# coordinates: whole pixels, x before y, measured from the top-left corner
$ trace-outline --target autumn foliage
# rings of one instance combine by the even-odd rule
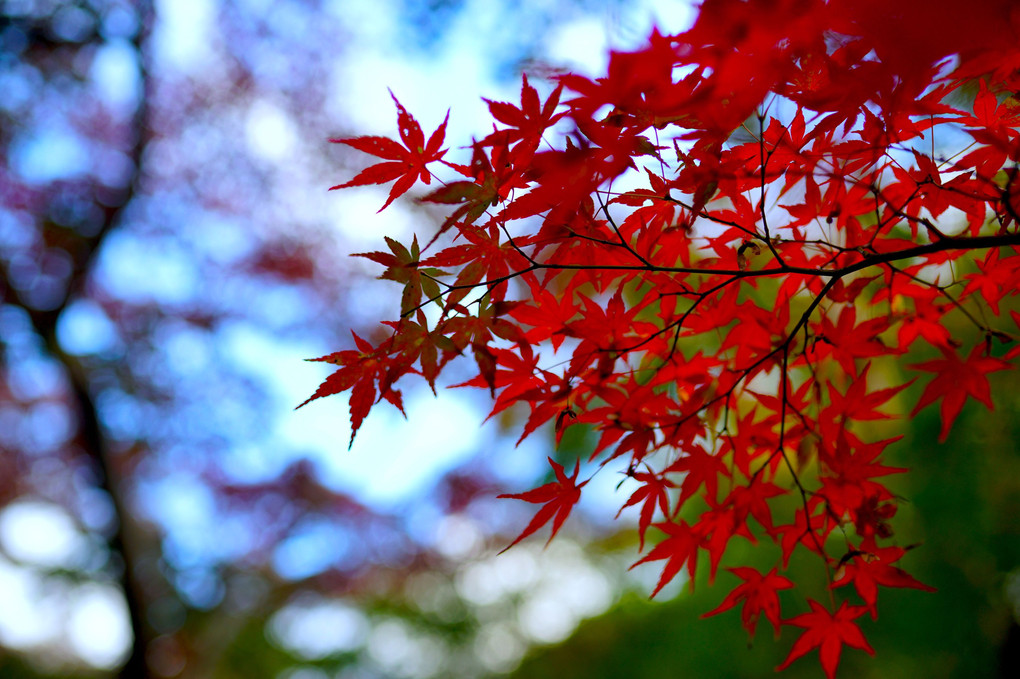
[[[400,311],[373,343],[355,335],[355,348],[315,359],[338,366],[311,398],[350,391],[352,438],[372,407],[383,399],[402,409],[399,380],[416,375],[433,387],[452,358],[467,356],[477,374],[462,385],[486,388],[494,398],[493,414],[526,405],[522,439],[550,422],[558,439],[568,427],[585,426],[597,433],[590,455],[569,473],[552,459],[552,482],[509,497],[540,505],[516,543],[551,521],[554,535],[580,497],[587,479],[607,468],[625,471],[634,489],[621,505],[638,510],[641,563],[662,563],[656,593],[685,569],[692,583],[702,556],[711,582],[734,538],[777,544],[782,557],[767,574],[745,566],[729,569],[741,582],[710,615],[740,606],[742,623],[752,636],[760,617],[797,635],[781,669],[815,648],[830,679],[846,646],[873,652],[856,620],[877,615],[881,587],[931,589],[897,565],[910,546],[898,544],[894,526],[899,499],[886,482],[902,472],[882,459],[897,436],[881,437],[875,424],[938,406],[943,440],[969,398],[992,407],[988,374],[1013,367],[1020,318],[1007,304],[1020,287],[1020,9],[1008,0],[982,2],[843,0],[707,1],[690,30],[675,37],[654,32],[640,51],[611,53],[605,78],[558,74],[544,96],[524,77],[519,102],[487,102],[495,125],[460,156],[443,147],[446,121],[430,134],[397,102],[399,140],[373,136],[334,140],[375,157],[377,162],[337,188],[394,182],[384,205],[423,183],[418,200],[446,208],[445,220],[424,244],[386,240],[388,251],[363,253],[403,288]],[[800,593],[781,572],[799,551],[816,555],[830,592],[820,601]],[[913,404],[904,389],[916,379],[924,391]]]

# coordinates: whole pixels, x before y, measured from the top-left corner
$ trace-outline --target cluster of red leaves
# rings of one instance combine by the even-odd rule
[[[751,635],[762,612],[773,627],[804,627],[781,669],[816,646],[826,675],[833,678],[844,644],[872,652],[855,620],[867,611],[875,617],[880,587],[930,589],[894,565],[905,553],[891,527],[898,501],[885,477],[906,471],[882,463],[889,441],[869,435],[870,422],[903,416],[902,389],[890,364],[909,351],[937,357],[906,366],[930,374],[914,412],[938,402],[944,440],[968,397],[991,407],[988,374],[1009,367],[1020,349],[993,356],[993,344],[1017,339],[1020,314],[1000,319],[1001,307],[1020,290],[1020,100],[1020,11],[1008,0],[963,4],[946,0],[707,0],[693,29],[676,37],[654,33],[641,51],[611,54],[606,78],[561,75],[545,101],[525,78],[519,104],[490,101],[495,131],[472,145],[467,166],[444,161],[445,121],[426,141],[418,123],[397,103],[400,138],[364,137],[339,141],[382,159],[342,187],[395,181],[384,206],[419,182],[430,184],[435,163],[456,176],[419,199],[449,207],[449,215],[425,249],[388,240],[390,252],[363,253],[404,288],[399,318],[377,339],[320,359],[340,366],[312,398],[350,390],[352,437],[373,405],[384,399],[400,407],[399,378],[420,374],[432,387],[449,360],[469,352],[478,373],[465,384],[489,389],[495,400],[493,414],[520,403],[530,409],[521,438],[550,422],[558,435],[571,425],[591,428],[598,437],[587,463],[594,473],[612,463],[625,470],[635,488],[622,507],[639,506],[640,550],[650,526],[666,535],[636,563],[665,562],[655,594],[686,567],[692,584],[700,555],[708,556],[711,581],[733,537],[772,541],[782,550],[781,563],[765,575],[748,566],[729,569],[743,581],[711,615],[742,604],[742,622]],[[551,520],[554,535],[575,506],[585,483],[553,461],[554,481],[511,497],[542,505],[516,543]],[[821,558],[829,582],[829,606],[803,594],[800,615],[784,618],[779,593],[794,584],[778,572],[798,549]],[[864,605],[837,600],[833,590],[850,585]],[[772,514],[784,496],[798,507],[790,517]]]

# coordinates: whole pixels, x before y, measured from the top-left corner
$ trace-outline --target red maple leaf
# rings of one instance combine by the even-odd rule
[[[999,250],[995,249],[990,251],[983,261],[977,262],[981,270],[966,277],[970,279],[964,291],[963,296],[968,296],[976,292],[989,306],[995,315],[999,316],[999,303],[1005,296],[1014,294],[1020,281],[1020,255],[1001,259]]]
[[[965,360],[961,360],[954,350],[947,348],[940,348],[945,358],[914,364],[910,367],[936,373],[935,377],[927,386],[911,415],[915,415],[924,407],[940,398],[942,399],[940,411],[943,425],[938,440],[945,441],[951,427],[969,395],[985,405],[989,410],[993,408],[987,374],[1012,367],[1010,363],[994,357],[982,356],[984,345],[978,343]]]
[[[736,535],[740,535],[752,542],[756,540],[746,524],[746,515],[741,515],[738,509],[727,502],[718,505],[710,502],[710,509],[701,514],[699,521],[693,526],[693,531],[701,537],[701,546],[708,552],[710,565],[709,584],[713,583],[720,561],[728,546],[730,540]]]
[[[676,522],[669,521],[653,524],[669,536],[657,545],[645,556],[633,564],[630,568],[632,569],[643,563],[665,559],[666,563],[657,584],[651,595],[651,599],[679,573],[682,568],[687,564],[692,587],[697,563],[697,551],[702,539],[684,520]]]
[[[763,576],[757,569],[749,567],[737,567],[726,569],[746,582],[731,591],[718,607],[702,615],[703,618],[716,615],[732,608],[742,601],[744,602],[741,614],[742,625],[753,638],[760,614],[764,613],[767,619],[773,625],[776,638],[780,635],[780,604],[777,591],[791,588],[795,585],[787,578],[778,574],[776,567]]]
[[[325,379],[314,394],[296,408],[300,408],[319,398],[352,390],[349,400],[351,427],[351,436],[349,446],[352,446],[357,432],[371,408],[378,399],[384,398],[404,413],[401,392],[391,388],[393,383],[411,367],[406,362],[392,363],[386,360],[389,349],[389,342],[375,347],[351,331],[358,349],[336,352],[310,361],[335,364],[340,368]]]
[[[691,445],[684,451],[684,455],[678,458],[665,469],[666,473],[685,473],[684,479],[681,485],[681,492],[677,504],[682,506],[687,499],[695,495],[703,485],[705,489],[704,496],[714,501],[717,495],[719,474],[725,476],[729,473],[726,466],[719,456],[707,452],[700,445]]]
[[[526,74],[522,77],[521,100],[521,108],[508,103],[484,99],[494,119],[508,126],[508,129],[494,133],[494,137],[500,138],[503,143],[511,144],[520,140],[532,151],[537,149],[542,133],[566,114],[565,112],[555,113],[563,87],[562,83],[558,85],[543,106],[541,105],[537,92],[529,83]],[[482,145],[486,144],[487,140],[483,140]]]
[[[588,481],[575,484],[579,471],[579,460],[576,464],[572,475],[568,477],[563,467],[551,458],[547,458],[554,471],[556,480],[526,492],[517,494],[499,494],[499,498],[519,499],[530,503],[545,504],[538,511],[524,530],[504,551],[515,545],[528,536],[535,532],[551,519],[553,519],[552,531],[548,541],[552,540],[580,498],[582,488]]]
[[[878,547],[872,535],[863,541],[858,549],[851,550],[842,559],[831,587],[835,588],[852,583],[857,592],[865,602],[872,618],[877,619],[877,602],[878,586],[917,589],[933,592],[937,590],[919,581],[902,569],[892,565],[906,554],[907,549],[895,546],[885,547]]]
[[[845,425],[847,419],[861,421],[870,420],[891,419],[895,416],[878,410],[879,406],[886,403],[910,385],[913,381],[897,386],[868,392],[867,381],[870,363],[865,366],[859,377],[851,382],[843,395],[832,383],[827,384],[831,405],[826,409],[824,420],[837,423],[841,426]]]
[[[883,465],[881,458],[885,447],[899,438],[864,444],[845,431],[840,431],[836,436],[835,446],[823,445],[819,451],[819,458],[823,466],[823,473],[819,475],[823,485],[817,496],[825,498],[831,512],[836,516],[842,517],[845,512],[855,513],[871,496],[880,501],[891,499],[892,495],[884,485],[873,480],[874,478],[906,472],[906,469]]]
[[[787,566],[794,550],[800,545],[818,553],[828,559],[822,549],[824,540],[834,527],[834,520],[824,508],[825,499],[816,495],[808,500],[807,511],[803,507],[796,510],[794,523],[775,527],[772,532],[773,538],[777,538],[783,553],[783,568]]]
[[[878,336],[890,326],[889,319],[882,317],[874,318],[857,323],[855,306],[846,306],[841,310],[838,320],[834,325],[827,316],[821,316],[818,333],[819,341],[812,345],[812,352],[817,359],[828,356],[838,361],[843,370],[852,377],[857,377],[856,359],[899,353],[899,349],[895,347],[887,347]]]
[[[829,612],[824,606],[813,599],[808,599],[812,611],[784,621],[784,625],[804,627],[806,631],[796,640],[788,656],[775,670],[779,671],[785,669],[795,660],[818,646],[821,663],[828,679],[834,678],[844,644],[864,650],[873,656],[874,652],[857,625],[852,621],[864,613],[867,609],[861,606],[849,606],[845,600],[834,614]]]
[[[639,549],[643,552],[645,534],[654,514],[655,506],[659,507],[664,517],[669,517],[670,513],[667,489],[676,487],[674,483],[662,475],[649,472],[634,472],[631,477],[642,484],[630,497],[617,513],[617,518],[627,506],[628,507],[643,501],[639,521]]]
[[[350,181],[331,187],[330,190],[373,184],[381,184],[395,180],[387,199],[379,212],[383,210],[395,199],[411,188],[418,179],[430,185],[432,175],[426,164],[442,159],[446,150],[440,149],[445,137],[445,131],[449,116],[449,111],[443,122],[431,135],[427,143],[419,123],[406,110],[391,92],[398,111],[398,128],[403,145],[387,137],[377,136],[365,136],[343,139],[329,139],[334,143],[341,143],[386,160],[363,170]]]

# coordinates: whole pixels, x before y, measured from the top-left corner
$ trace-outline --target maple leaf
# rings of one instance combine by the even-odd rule
[[[904,314],[904,318],[898,332],[898,345],[903,349],[907,349],[918,337],[922,337],[929,343],[937,347],[949,347],[953,341],[950,330],[941,322],[950,305],[936,303],[940,292],[932,288],[910,289],[914,307],[912,314]]]
[[[568,477],[563,467],[550,457],[548,460],[554,472],[556,480],[529,491],[517,494],[499,494],[498,498],[518,499],[533,503],[545,505],[535,515],[521,534],[502,551],[505,551],[538,530],[551,519],[553,520],[552,530],[547,543],[552,540],[580,498],[582,487],[587,484],[586,480],[577,485],[576,481],[579,471],[579,460],[575,464],[575,468],[572,475]]]
[[[783,556],[783,567],[786,568],[794,550],[799,544],[829,559],[820,548],[825,538],[835,526],[831,516],[824,510],[825,500],[817,495],[809,499],[807,507],[808,511],[801,507],[796,510],[794,523],[775,527],[770,534],[780,538],[779,542]]]
[[[745,582],[731,591],[717,608],[705,613],[701,617],[708,617],[716,615],[732,608],[742,601],[741,619],[743,627],[748,631],[749,636],[753,637],[760,614],[764,613],[766,618],[773,626],[777,639],[780,633],[780,604],[777,591],[793,588],[794,584],[787,578],[778,574],[776,567],[764,575],[752,567],[735,567],[726,569]]]
[[[896,514],[897,506],[894,502],[883,501],[883,492],[879,491],[872,495],[866,497],[857,507],[854,513],[854,524],[855,530],[859,536],[888,538],[893,535],[893,531],[887,522]]]
[[[502,143],[512,143],[520,141],[532,151],[538,147],[542,133],[564,116],[566,112],[555,113],[563,88],[562,83],[557,86],[545,103],[541,106],[537,91],[528,83],[527,74],[522,74],[521,103],[520,108],[508,103],[483,99],[487,104],[494,119],[510,127],[492,136]],[[482,145],[488,141],[483,140]]]
[[[639,550],[643,551],[646,531],[651,522],[657,505],[665,518],[670,515],[667,489],[676,487],[674,483],[660,474],[650,472],[635,472],[630,476],[642,484],[636,489],[615,516],[619,516],[625,508],[643,501],[639,521]]]
[[[411,368],[407,363],[390,363],[385,360],[389,347],[387,343],[375,347],[352,331],[357,349],[337,352],[318,358],[308,360],[333,364],[341,367],[325,379],[313,395],[299,405],[298,409],[319,398],[351,390],[349,402],[351,427],[350,448],[353,444],[357,432],[374,403],[383,397],[404,413],[402,394],[392,388],[393,383]]]
[[[522,304],[512,310],[511,315],[519,322],[534,328],[526,332],[525,337],[529,342],[535,343],[550,339],[555,352],[567,336],[566,331],[568,324],[579,312],[572,297],[555,295],[535,280],[528,280],[531,298],[531,303]]]
[[[748,516],[752,516],[767,530],[771,530],[773,526],[768,503],[768,499],[786,494],[788,491],[769,481],[758,479],[746,486],[736,486],[724,502],[732,503],[740,522],[745,523]]]
[[[856,513],[866,500],[873,497],[885,501],[893,496],[885,486],[872,480],[877,477],[906,472],[904,468],[890,467],[880,463],[880,458],[886,446],[899,438],[865,444],[858,440],[845,430],[841,430],[836,435],[835,446],[822,445],[819,452],[819,458],[823,465],[822,486],[819,495],[825,498],[832,513],[842,518],[845,512]]]
[[[740,535],[753,542],[756,540],[746,524],[746,514],[742,515],[740,509],[728,503],[724,503],[719,505],[709,502],[709,510],[702,513],[698,521],[693,528],[694,532],[702,537],[701,546],[708,552],[710,563],[709,584],[713,583],[721,559],[726,550],[730,540],[736,535]]]
[[[490,140],[490,158],[481,142],[474,142],[471,164],[467,167],[446,163],[471,180],[450,182],[422,197],[420,201],[459,206],[445,220],[433,239],[434,241],[454,225],[464,234],[464,226],[475,223],[489,209],[507,200],[514,189],[527,187],[529,182],[523,177],[531,152],[519,145],[511,150],[504,139],[500,144]]]
[[[421,265],[434,265],[443,266],[464,264],[452,286],[446,293],[446,308],[451,308],[462,300],[470,293],[471,289],[485,281],[501,281],[491,285],[489,294],[495,301],[501,301],[505,296],[507,285],[505,278],[512,269],[524,268],[526,260],[518,254],[511,244],[500,241],[498,228],[494,225],[484,228],[465,223],[458,225],[459,235],[468,242],[445,249],[423,261]]]
[[[429,299],[441,304],[440,300],[441,294],[436,278],[447,274],[437,268],[420,266],[420,248],[415,235],[410,250],[395,240],[385,236],[386,242],[392,253],[375,252],[367,253],[356,253],[352,256],[367,258],[388,268],[378,277],[404,284],[404,289],[401,299],[401,315],[408,315],[420,305],[423,294]]]
[[[927,385],[911,415],[915,415],[926,406],[941,398],[942,400],[940,411],[942,423],[939,440],[945,441],[954,421],[959,414],[968,396],[972,397],[985,405],[989,410],[993,408],[987,374],[1012,367],[1010,363],[994,357],[982,356],[984,345],[978,344],[972,350],[967,359],[961,360],[956,352],[947,348],[940,348],[945,358],[928,361],[912,365],[913,368],[936,373],[935,377]]]
[[[828,384],[828,391],[830,398],[830,405],[826,410],[822,420],[837,422],[843,422],[847,419],[862,421],[885,419],[891,419],[895,416],[878,411],[877,407],[887,402],[909,386],[913,381],[893,387],[871,391],[867,391],[867,378],[870,367],[869,362],[858,378],[852,381],[846,390],[845,394],[841,394],[832,383]]]
[[[1000,260],[1000,251],[996,249],[990,251],[986,258],[979,263],[981,272],[968,275],[969,282],[962,296],[968,296],[976,292],[980,293],[981,298],[987,303],[995,315],[999,315],[999,302],[1008,294],[1014,294],[1020,282],[1020,256],[1015,256]]]
[[[788,656],[775,670],[780,671],[815,647],[819,649],[820,661],[828,679],[834,679],[844,644],[874,654],[874,650],[867,641],[857,625],[853,621],[866,611],[866,607],[850,606],[844,601],[835,613],[830,613],[823,605],[812,599],[807,600],[813,610],[784,621],[782,624],[806,628],[804,633],[796,640]]]
[[[609,57],[608,74],[594,82],[576,74],[561,75],[559,81],[578,95],[569,102],[576,117],[590,118],[604,105],[610,105],[612,110],[603,122],[607,124],[617,124],[633,119],[636,126],[644,127],[690,116],[683,109],[683,104],[689,101],[690,91],[683,87],[675,87],[670,74],[676,59],[676,53],[670,38],[654,30],[646,49],[634,53],[612,52]]]
[[[846,306],[841,310],[837,323],[833,324],[827,316],[821,316],[818,335],[820,341],[813,344],[813,354],[819,358],[829,355],[837,361],[846,373],[855,378],[857,377],[856,359],[899,353],[899,349],[895,347],[887,347],[878,336],[890,326],[889,320],[882,317],[871,319],[857,323],[855,306]]]
[[[705,491],[705,497],[715,500],[717,493],[719,475],[728,476],[729,472],[723,461],[716,455],[709,453],[699,445],[692,445],[685,450],[683,455],[679,457],[665,469],[665,473],[686,473],[681,486],[681,492],[677,503],[680,507],[704,485]]]
[[[329,188],[330,190],[374,184],[381,184],[396,180],[389,193],[387,200],[379,211],[383,210],[398,197],[410,189],[419,179],[426,184],[430,184],[432,175],[426,164],[442,159],[446,151],[440,148],[444,140],[450,111],[437,129],[431,134],[427,143],[419,123],[406,110],[391,91],[398,113],[398,127],[402,145],[387,137],[377,136],[365,136],[342,139],[330,139],[331,142],[347,145],[386,160],[363,170],[350,181]]]
[[[652,561],[667,560],[658,582],[649,598],[654,598],[659,591],[675,577],[686,564],[689,572],[691,587],[693,585],[697,562],[697,553],[702,537],[695,532],[690,525],[681,519],[677,522],[667,521],[653,525],[669,536],[661,541],[645,556],[630,566],[630,569]]]
[[[877,619],[877,600],[878,586],[919,589],[933,593],[936,589],[920,582],[900,568],[892,565],[906,554],[906,548],[892,546],[883,548],[877,546],[872,535],[864,540],[859,548],[851,550],[842,558],[831,587],[835,588],[852,583],[855,589],[864,601],[873,619]]]

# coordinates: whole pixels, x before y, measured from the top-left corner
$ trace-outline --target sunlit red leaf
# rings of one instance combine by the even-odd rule
[[[420,125],[391,93],[398,112],[398,128],[403,145],[387,137],[371,136],[329,140],[335,143],[341,143],[386,160],[364,169],[350,181],[331,187],[329,190],[374,184],[381,184],[396,180],[380,212],[395,199],[406,192],[419,180],[426,184],[431,184],[432,173],[427,168],[428,164],[442,159],[446,151],[441,149],[449,115],[432,134],[426,144]]]

